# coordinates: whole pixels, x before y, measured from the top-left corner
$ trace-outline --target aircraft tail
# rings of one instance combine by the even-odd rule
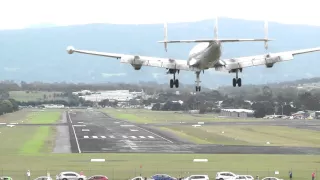
[[[165,29],[164,41],[157,41],[160,43],[164,43],[165,50],[167,51],[167,44],[170,43],[193,43],[210,42],[218,42],[222,43],[231,42],[264,42],[264,46],[266,50],[268,47],[268,41],[272,41],[274,39],[268,39],[268,23],[269,22],[265,21],[264,28],[265,34],[265,38],[257,39],[219,39],[218,36],[218,18],[216,18],[216,20],[214,30],[214,38],[212,39],[205,39],[187,40],[168,40],[168,34],[167,27],[167,23],[164,23],[164,31]]]

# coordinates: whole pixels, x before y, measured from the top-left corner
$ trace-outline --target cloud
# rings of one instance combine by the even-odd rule
[[[104,78],[108,78],[116,76],[125,76],[128,74],[124,73],[117,73],[113,74],[107,73],[101,73],[101,74]]]

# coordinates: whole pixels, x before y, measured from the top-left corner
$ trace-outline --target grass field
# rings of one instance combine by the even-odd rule
[[[141,172],[143,176],[149,177],[154,174],[161,173],[165,173],[174,176],[180,175],[185,177],[192,174],[208,174],[213,180],[217,171],[230,171],[241,174],[250,174],[254,176],[259,175],[261,178],[267,176],[274,176],[274,171],[279,171],[280,175],[276,177],[288,179],[288,171],[292,169],[294,179],[305,180],[310,179],[311,173],[319,168],[320,162],[320,156],[306,155],[243,155],[197,154],[129,154],[123,153],[115,154],[111,153],[99,154],[52,154],[52,149],[54,146],[55,128],[44,126],[18,126],[12,127],[0,126],[0,163],[0,175],[8,175],[16,179],[25,179],[26,170],[31,169],[32,179],[45,174],[48,169],[54,179],[57,173],[64,171],[74,171],[78,172],[83,171],[88,176],[96,174],[103,174],[107,176],[112,180],[119,180],[130,179],[137,175]],[[30,123],[52,123],[59,119],[59,112],[49,111],[49,110],[34,112],[36,111],[27,111],[13,113],[9,118],[21,116],[19,117]],[[208,127],[208,131],[206,135],[213,136],[221,130],[221,127]],[[284,136],[295,138],[299,138],[297,134],[295,135],[288,130],[282,130],[278,129]],[[90,162],[90,158],[105,158],[107,162]],[[208,159],[207,163],[195,163],[191,161],[196,158],[199,159]],[[313,135],[302,132],[300,138]],[[240,128],[236,133],[240,135],[244,129]],[[266,134],[276,140],[278,137],[266,133]],[[205,141],[212,141],[210,138]],[[191,136],[198,137],[195,135],[191,134]],[[287,135],[284,133],[292,133]],[[259,135],[255,134],[251,137]],[[249,139],[249,135],[245,138]]]
[[[46,100],[57,100],[62,99],[64,98],[58,97],[54,98],[53,95],[55,93],[62,93],[60,92],[52,92],[38,91],[34,91],[27,93],[27,91],[10,91],[9,93],[10,97],[18,101],[25,101],[23,102],[30,101],[34,101],[45,100],[44,98],[45,95],[47,98]]]
[[[288,179],[288,171],[292,169],[293,173],[294,179],[305,180],[310,179],[312,171],[317,171],[320,161],[320,156],[274,155],[222,155],[172,154],[69,154],[52,154],[50,155],[26,156],[0,156],[1,162],[6,162],[5,166],[1,167],[3,175],[10,175],[16,179],[22,179],[27,169],[30,169],[33,177],[45,175],[47,168],[54,177],[58,172],[69,170],[78,172],[83,171],[88,176],[96,174],[103,174],[112,179],[122,180],[132,178],[141,172],[143,176],[149,177],[154,174],[163,173],[175,176],[181,175],[185,177],[192,174],[208,174],[213,180],[217,171],[230,171],[241,174],[250,174],[254,176],[259,175],[261,178],[267,176],[274,176],[274,171],[278,171],[281,173],[278,177]],[[90,162],[90,158],[105,158],[107,162]],[[199,159],[208,159],[207,163],[195,163],[191,161],[196,158]],[[140,164],[142,167],[140,170]]]
[[[27,117],[27,123],[36,124],[50,124],[55,123],[60,119],[62,110],[47,110],[43,111],[37,111],[29,113]]]
[[[180,126],[162,127],[162,130],[169,131],[174,133],[181,137],[189,140],[195,143],[202,144],[214,144],[237,145],[255,145],[259,146],[263,145],[272,146],[287,146],[316,147],[320,147],[320,132],[318,131],[306,130],[280,126],[216,126],[205,126],[198,127],[186,126]],[[270,142],[270,145],[265,143]]]
[[[221,118],[216,115],[212,114],[189,114],[180,112],[164,111],[155,111],[140,109],[115,109],[111,108],[113,109],[103,109],[103,111],[116,118],[131,121],[137,123],[151,123],[172,122],[180,122],[201,121],[205,122],[212,121],[258,121],[263,119],[243,119]]]
[[[28,155],[44,153],[51,152],[52,150],[55,133],[55,127],[47,126],[16,126],[12,127],[4,126],[0,126],[0,141],[1,145],[0,154],[21,154]],[[19,113],[21,122],[18,123],[34,123],[40,124],[53,123],[60,119],[61,114],[61,110],[37,111],[33,111],[24,109],[24,110],[9,114],[12,116]]]

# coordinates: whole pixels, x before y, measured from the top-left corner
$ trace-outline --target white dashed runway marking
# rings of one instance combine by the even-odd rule
[[[135,132],[139,130],[134,129],[130,129],[130,131],[131,131]]]
[[[106,138],[111,139],[119,138],[126,139],[155,139],[155,137],[151,136],[122,136],[118,137],[111,135],[109,136],[83,136],[83,138],[88,139],[108,139]]]
[[[91,130],[87,129],[82,129],[83,132],[89,132]]]

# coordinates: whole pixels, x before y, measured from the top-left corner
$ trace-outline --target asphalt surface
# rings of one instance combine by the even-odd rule
[[[320,154],[320,148],[294,147],[257,146],[210,145],[199,145],[185,142],[169,134],[163,132],[157,131],[148,124],[142,125],[115,119],[103,113],[95,111],[90,111],[82,112],[73,110],[73,111],[66,114],[69,125],[71,151],[74,153],[101,153],[105,152],[124,153],[195,153],[226,154],[230,153],[235,154]],[[220,122],[217,124],[221,125],[221,123],[235,125],[234,122]],[[237,122],[242,125],[249,122]],[[271,122],[261,122],[269,125]],[[169,123],[173,125],[176,123]]]

